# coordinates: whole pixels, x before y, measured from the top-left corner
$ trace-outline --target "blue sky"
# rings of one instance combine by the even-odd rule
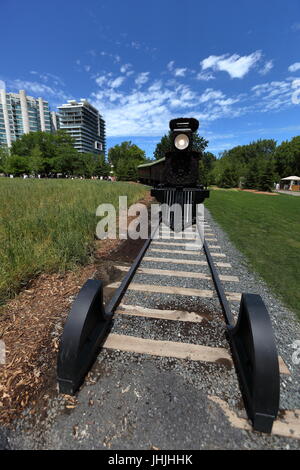
[[[156,144],[167,131],[170,118],[194,116],[200,120],[199,133],[209,140],[209,149],[216,154],[231,147],[261,138],[273,138],[280,142],[300,133],[300,0],[154,0],[150,1],[136,0],[53,0],[44,2],[33,0],[1,0],[0,33],[1,54],[0,69],[0,87],[6,86],[7,92],[25,89],[31,96],[40,96],[49,101],[52,111],[68,99],[86,98],[97,107],[106,121],[108,147],[129,139],[145,150],[148,157],[152,157]]]

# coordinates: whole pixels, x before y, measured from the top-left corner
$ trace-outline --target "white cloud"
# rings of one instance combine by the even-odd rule
[[[155,80],[153,83],[148,89],[150,92],[154,92],[158,91],[162,88],[163,84],[162,86],[162,81],[160,80]]]
[[[141,48],[141,44],[137,41],[132,41],[131,44],[132,47],[136,49],[140,49]]]
[[[139,74],[135,80],[135,83],[139,86],[140,86],[146,83],[149,79],[149,73],[151,72],[143,72]]]
[[[14,90],[18,91],[24,89],[29,95],[31,92],[34,97],[38,97],[40,96],[45,99],[49,99],[50,98],[55,100],[55,105],[61,105],[63,101],[72,98],[62,90],[52,86],[46,85],[42,83],[35,81],[34,82],[17,79],[13,80],[7,81],[8,88]]]
[[[260,51],[257,51],[247,56],[240,56],[236,54],[229,56],[229,54],[225,54],[220,56],[216,56],[212,55],[200,62],[203,70],[211,69],[215,71],[224,71],[228,73],[232,78],[243,78],[256,63],[261,59],[262,55]]]
[[[86,72],[89,72],[91,68],[91,66],[89,65],[85,65],[84,68]]]
[[[201,72],[197,74],[196,78],[197,80],[208,81],[214,79],[215,79],[215,77],[212,73],[208,72]]]
[[[61,86],[65,86],[65,84],[61,78],[51,73],[45,72],[41,73],[36,71],[30,71],[30,74],[35,75],[39,78],[38,79],[46,83],[51,82],[56,86],[61,85]]]
[[[1,80],[0,81],[0,89],[4,89],[5,90],[6,89],[6,85],[5,81]]]
[[[290,86],[289,82],[285,81],[271,81],[273,82],[269,82],[262,84],[257,85],[251,88],[251,90],[255,92],[256,96],[261,96],[267,94],[273,96],[280,94],[289,90]]]
[[[105,51],[101,51],[100,54],[103,57],[107,56],[108,57],[112,59],[113,59],[114,64],[115,63],[119,63],[121,61],[121,57],[119,55],[110,53]]]
[[[106,120],[107,136],[158,136],[168,131],[168,121],[178,115],[190,115],[208,122],[224,116],[230,117],[239,115],[241,111],[233,108],[239,99],[226,96],[222,91],[210,88],[201,93],[184,84],[178,83],[175,79],[166,81],[156,80],[142,89],[136,88],[119,91],[111,87],[111,79],[98,76],[96,81],[101,87],[98,92],[92,93],[90,99],[93,105],[97,107]],[[140,83],[148,77],[148,72],[141,72],[134,81]]]
[[[178,77],[182,77],[185,76],[187,69],[188,68],[176,68],[174,71],[174,75]]]
[[[291,72],[295,72],[299,70],[300,70],[300,62],[297,62],[293,64],[288,67],[288,70]]]
[[[101,87],[107,80],[107,78],[104,74],[104,76],[98,76],[95,80],[97,84]]]
[[[186,68],[176,68],[174,67],[175,61],[171,61],[167,64],[167,68],[174,76],[179,77],[184,77],[188,69]]]
[[[158,80],[150,81],[150,72],[141,72],[135,75],[132,81],[128,80],[125,87],[120,86],[127,77],[128,70],[125,66],[123,76],[114,76],[112,72],[97,76],[95,80],[100,88],[89,96],[92,104],[98,108],[106,121],[108,136],[159,136],[168,131],[168,121],[174,117],[187,115],[193,116],[207,124],[217,119],[239,117],[250,113],[275,112],[293,105],[291,99],[292,93],[296,90],[292,89],[292,78],[281,81],[272,81],[257,85],[240,94],[227,95],[224,90],[211,87],[204,89],[199,82],[195,88],[186,83],[182,83],[174,77],[174,72],[176,68],[174,60],[167,63],[167,68],[173,76]],[[242,77],[259,60],[261,52],[242,57],[236,55],[220,59],[221,56],[211,56],[204,61],[204,68],[210,68],[214,70],[226,70],[231,76]],[[273,64],[272,61],[263,61],[262,70],[270,69]],[[212,72],[204,70],[201,74],[207,74],[206,80],[200,79],[205,83]],[[212,80],[214,76],[208,79]]]
[[[264,67],[258,72],[262,75],[265,75],[272,69],[274,65],[272,60],[268,61],[264,64]]]
[[[116,88],[120,87],[123,82],[124,82],[125,78],[124,76],[120,76],[115,79],[109,82],[109,86],[112,88]]]
[[[273,81],[258,85],[254,86],[251,90],[255,93],[254,94],[255,99],[259,98],[254,105],[254,109],[259,110],[263,112],[272,111],[279,111],[287,108],[292,105],[292,95],[293,91],[290,80],[285,81]]]
[[[123,64],[120,69],[121,74],[122,73],[126,73],[131,66],[133,66],[129,63],[125,63],[127,64]]]
[[[41,94],[42,95],[48,94],[49,95],[55,95],[56,91],[52,88],[43,84],[36,82],[25,81],[17,79],[10,83],[11,88],[18,89],[18,90],[23,89],[29,92],[31,92],[37,95]]]
[[[203,103],[207,102],[208,101],[222,98],[225,96],[221,91],[217,91],[210,88],[209,88],[205,90],[205,91],[200,97],[200,102]]]

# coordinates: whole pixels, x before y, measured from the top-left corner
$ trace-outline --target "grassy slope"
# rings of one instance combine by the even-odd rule
[[[237,191],[211,191],[210,198],[206,204],[215,219],[223,228],[240,251],[245,254],[251,265],[281,298],[291,308],[300,316],[300,198],[282,195],[276,196],[262,195]]]
[[[145,196],[144,186],[125,183],[115,183],[95,181],[75,180],[24,180],[18,179],[10,180],[0,178],[0,302],[17,291],[23,283],[33,276],[43,272],[63,271],[67,269],[71,269],[78,264],[87,262],[92,251],[96,225],[99,219],[95,214],[97,206],[103,203],[111,203],[117,208],[119,195],[128,195],[128,205]]]

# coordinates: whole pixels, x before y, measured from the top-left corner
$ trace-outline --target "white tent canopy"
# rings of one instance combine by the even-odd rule
[[[300,181],[300,177],[296,176],[291,176],[283,178],[282,177],[281,181]]]

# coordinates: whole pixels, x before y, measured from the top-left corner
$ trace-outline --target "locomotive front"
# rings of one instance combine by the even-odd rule
[[[205,198],[209,197],[209,191],[199,184],[199,164],[200,152],[193,150],[193,134],[197,131],[199,124],[198,120],[194,118],[178,118],[170,121],[169,125],[171,130],[172,148],[165,156],[165,163],[163,172],[162,181],[159,185],[151,190],[151,195],[164,205],[163,218],[164,223],[170,226],[172,230],[179,231],[195,223],[197,205],[203,202]]]
[[[172,119],[169,125],[172,132],[172,150],[166,154],[165,169],[163,177],[164,185],[172,187],[196,187],[199,183],[199,161],[200,153],[193,150],[193,133],[197,131],[199,124],[197,120],[193,118],[186,119],[184,118]]]

